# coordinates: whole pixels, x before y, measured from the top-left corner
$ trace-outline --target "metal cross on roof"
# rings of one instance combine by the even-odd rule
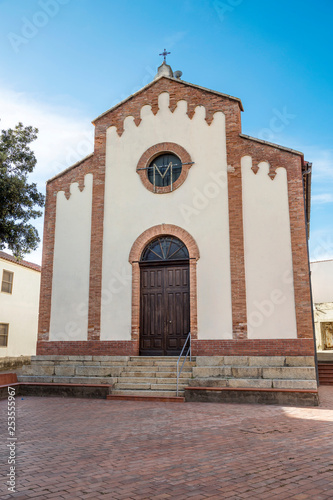
[[[165,57],[164,58],[164,62],[166,62],[166,56],[170,54],[172,52],[167,52],[165,48],[164,51],[158,55]]]

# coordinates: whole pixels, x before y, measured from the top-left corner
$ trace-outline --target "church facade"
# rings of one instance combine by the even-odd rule
[[[174,76],[170,67],[163,62],[154,81],[95,120],[95,146],[92,154],[47,182],[38,344],[36,354],[45,355],[177,356],[190,331],[193,356],[314,356],[314,344],[307,241],[307,225],[309,217],[310,165],[299,152],[244,135],[241,129],[242,104],[239,99],[186,82]]]

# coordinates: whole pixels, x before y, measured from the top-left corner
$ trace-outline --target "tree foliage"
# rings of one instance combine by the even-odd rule
[[[42,216],[42,211],[35,208],[44,206],[44,196],[38,192],[36,183],[28,183],[28,176],[33,170],[37,161],[33,152],[28,145],[37,138],[38,129],[29,126],[25,127],[20,122],[14,129],[2,130],[0,136],[0,249],[9,248],[17,258],[22,258],[24,254],[36,249],[40,240],[37,230],[29,221]]]

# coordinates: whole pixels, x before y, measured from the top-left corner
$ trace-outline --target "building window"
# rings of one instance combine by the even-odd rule
[[[157,261],[180,260],[189,260],[189,254],[187,249],[184,243],[177,238],[172,236],[163,236],[159,237],[148,244],[141,257],[141,262],[148,261]]]
[[[1,287],[1,291],[7,293],[11,294],[12,293],[13,281],[13,275],[14,273],[9,271],[3,270],[2,283]]]
[[[8,341],[8,330],[9,326],[8,324],[0,323],[0,347],[7,347]]]
[[[148,178],[150,182],[154,187],[154,188],[168,186],[172,187],[181,174],[182,168],[182,164],[180,159],[176,155],[168,153],[165,153],[161,155],[156,157],[149,165],[147,170]]]
[[[169,193],[174,191],[183,184],[193,163],[189,154],[183,147],[177,144],[168,142],[164,142],[155,145],[146,150],[141,157],[137,165],[137,171],[144,186],[150,191],[157,194]]]

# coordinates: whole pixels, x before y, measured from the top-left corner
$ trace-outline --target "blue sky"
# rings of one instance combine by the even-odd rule
[[[333,65],[332,34],[333,2],[329,0],[273,0],[269,2],[262,0],[172,0],[167,2],[147,0],[118,2],[109,0],[0,0],[0,115],[2,128],[13,126],[20,120],[25,124],[39,126],[39,138],[34,145],[38,162],[33,178],[44,191],[46,180],[93,150],[93,119],[112,106],[151,81],[161,60],[158,54],[166,47],[171,53],[167,60],[174,70],[182,69],[184,80],[241,98],[245,111],[242,115],[243,132],[304,152],[306,160],[313,162],[312,204],[310,253],[313,260],[333,259]],[[41,249],[26,257],[40,263]],[[38,220],[36,224],[41,234],[43,220]]]

